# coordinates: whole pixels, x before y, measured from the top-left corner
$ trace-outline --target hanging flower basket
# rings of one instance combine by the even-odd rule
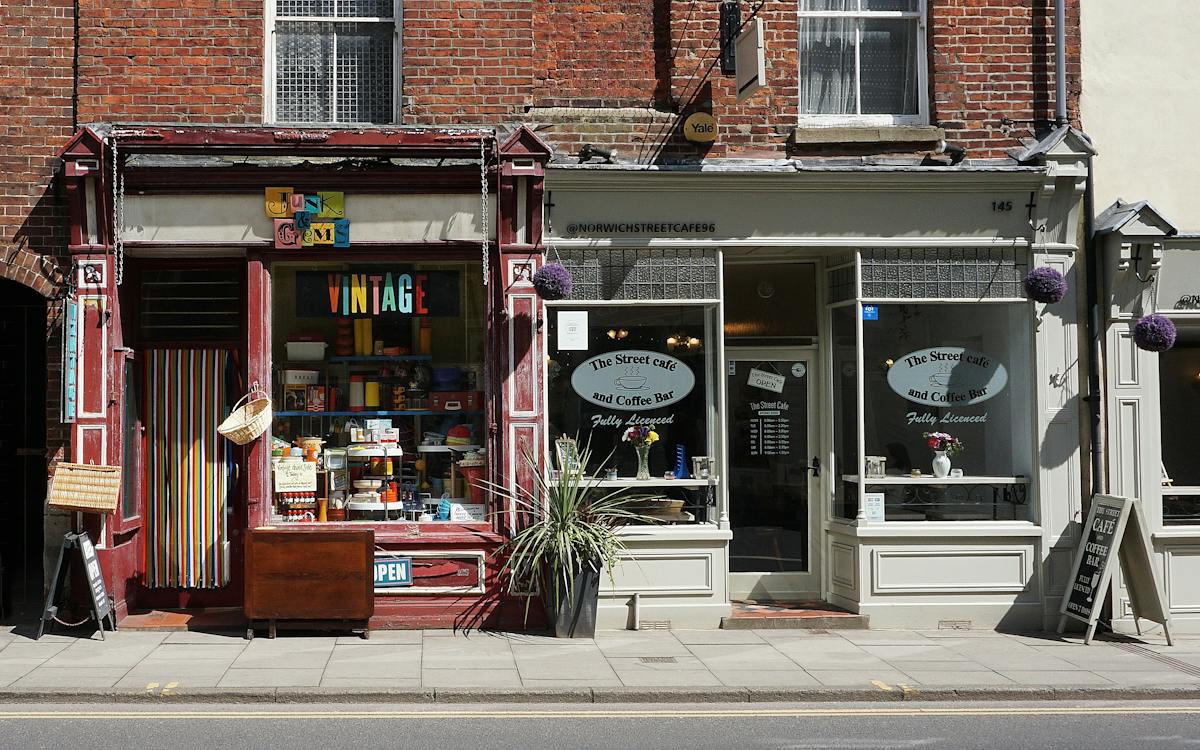
[[[1177,329],[1173,322],[1167,317],[1157,314],[1151,314],[1143,317],[1135,324],[1133,331],[1134,342],[1141,349],[1153,352],[1161,352],[1171,349],[1176,341]]]
[[[533,274],[532,282],[539,295],[548,300],[558,300],[566,298],[571,294],[573,284],[570,271],[559,263],[546,263]]]
[[[1059,302],[1067,295],[1068,285],[1063,275],[1055,269],[1047,266],[1042,266],[1032,270],[1023,278],[1023,285],[1029,298],[1037,302],[1048,304],[1053,304]]]

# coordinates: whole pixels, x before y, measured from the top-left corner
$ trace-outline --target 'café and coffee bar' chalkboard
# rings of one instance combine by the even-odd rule
[[[1120,561],[1134,616],[1135,627],[1141,635],[1139,619],[1143,618],[1163,624],[1168,645],[1172,645],[1169,616],[1156,575],[1146,523],[1139,504],[1135,499],[1098,494],[1093,500],[1081,542],[1075,557],[1068,591],[1063,600],[1058,633],[1063,632],[1068,616],[1088,624],[1085,643],[1091,643],[1112,577],[1114,560]]]

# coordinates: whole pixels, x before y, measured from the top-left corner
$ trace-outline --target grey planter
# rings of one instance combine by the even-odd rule
[[[600,577],[600,571],[585,568],[576,573],[574,582],[575,600],[568,600],[567,588],[561,581],[557,582],[557,601],[552,597],[548,597],[545,603],[547,621],[558,638],[591,638],[595,637]]]

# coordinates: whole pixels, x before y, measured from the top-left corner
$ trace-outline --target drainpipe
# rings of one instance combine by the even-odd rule
[[[1092,494],[1104,494],[1108,491],[1103,448],[1104,430],[1102,416],[1104,393],[1100,367],[1105,320],[1102,303],[1099,244],[1094,233],[1094,202],[1093,157],[1089,156],[1084,201],[1084,222],[1086,274],[1086,301],[1088,317],[1089,354],[1088,363],[1088,395],[1090,422],[1090,450],[1092,481]]]
[[[1068,123],[1066,95],[1065,46],[1065,0],[1056,0],[1055,7],[1055,31],[1056,35],[1055,46],[1056,90],[1056,126],[1061,127]]]

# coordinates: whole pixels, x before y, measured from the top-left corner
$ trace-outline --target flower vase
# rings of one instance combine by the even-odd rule
[[[636,477],[637,480],[648,480],[651,478],[649,470],[649,445],[635,445],[635,449],[638,463]]]
[[[946,451],[935,451],[935,455],[932,462],[932,469],[933,473],[936,478],[944,478],[949,475],[951,467],[951,461]]]

